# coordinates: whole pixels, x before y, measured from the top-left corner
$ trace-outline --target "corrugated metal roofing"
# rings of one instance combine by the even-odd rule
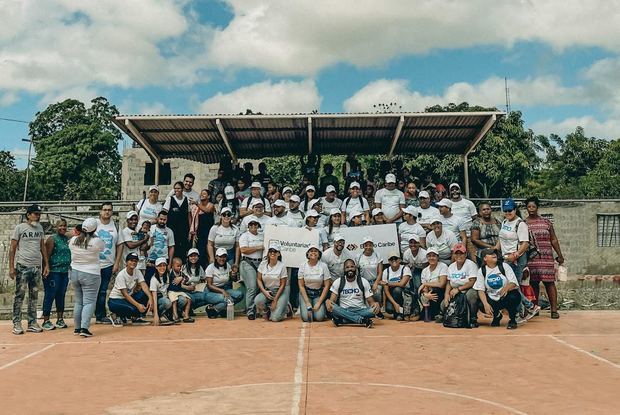
[[[311,122],[313,152],[323,154],[346,154],[352,152],[360,154],[388,154],[401,117],[404,122],[393,154],[442,153],[463,154],[490,128],[495,120],[505,114],[500,112],[461,112],[457,113],[328,114],[203,115],[153,115],[118,116],[114,120],[115,124],[148,152],[161,158],[184,158],[207,163],[218,162],[222,156],[229,152],[223,137],[218,128],[218,118],[235,157],[254,159],[271,156],[307,154],[309,149],[309,118]]]

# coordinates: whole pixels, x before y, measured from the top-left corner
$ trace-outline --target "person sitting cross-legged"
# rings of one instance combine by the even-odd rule
[[[355,261],[351,259],[347,259],[344,264],[344,276],[339,278],[334,281],[330,289],[330,297],[326,303],[327,309],[331,312],[334,325],[337,326],[344,324],[361,324],[371,329],[373,323],[372,319],[380,310],[380,305],[373,298],[373,294],[370,285],[367,280],[358,275]]]

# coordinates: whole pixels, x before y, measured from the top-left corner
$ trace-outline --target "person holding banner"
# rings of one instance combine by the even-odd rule
[[[279,242],[275,241],[269,244],[267,258],[260,263],[257,273],[257,282],[260,292],[256,297],[254,303],[257,310],[267,320],[278,322],[286,318],[290,289],[287,283],[287,270],[281,260],[280,252],[281,247]]]
[[[347,249],[345,251],[345,237],[341,234],[336,234],[333,236],[334,242],[334,246],[324,251],[320,260],[326,263],[330,271],[332,282],[340,278],[344,275],[344,265],[345,261],[354,259]]]
[[[430,246],[427,250],[427,258],[429,265],[422,271],[421,278],[422,283],[418,291],[420,295],[421,301],[428,313],[425,318],[432,319],[440,315],[440,305],[443,300],[445,288],[449,272],[447,265],[439,261],[439,252],[436,247]],[[438,323],[442,320],[438,318]]]
[[[320,262],[321,252],[316,245],[312,244],[306,251],[307,261],[303,263],[299,269],[297,280],[299,289],[299,308],[301,317],[304,322],[323,321],[326,315],[325,302],[327,298],[331,284],[331,275],[327,266],[324,262]]]
[[[371,284],[374,299],[377,301],[381,301],[382,297],[382,286],[380,283],[383,270],[383,264],[381,259],[378,254],[374,251],[374,241],[369,235],[363,238],[363,252],[358,257],[356,262],[359,270],[359,274]],[[381,318],[382,316],[377,315]]]
[[[330,248],[333,247],[334,243],[333,236],[340,233],[339,230],[342,228],[347,228],[347,226],[341,222],[341,217],[342,213],[341,213],[340,209],[335,208],[330,211],[329,222],[328,226],[326,226],[326,232]]]
[[[241,259],[239,267],[241,277],[246,289],[245,297],[246,305],[246,315],[249,320],[255,320],[254,300],[258,292],[257,285],[257,271],[263,256],[263,248],[264,234],[257,232],[262,225],[256,220],[250,220],[248,224],[248,231],[244,232],[239,239],[239,247],[241,255]]]
[[[393,251],[388,255],[388,259],[390,266],[383,271],[380,283],[382,287],[387,301],[385,307],[386,312],[392,315],[395,320],[404,321],[403,308],[403,291],[407,286],[412,276],[410,268],[406,265],[401,264],[401,259],[398,251]]]
[[[404,222],[401,223],[398,228],[398,233],[401,251],[404,255],[409,246],[409,241],[412,235],[416,235],[419,237],[418,241],[422,247],[426,248],[426,232],[422,226],[417,223],[418,209],[412,206],[408,206],[402,209]]]

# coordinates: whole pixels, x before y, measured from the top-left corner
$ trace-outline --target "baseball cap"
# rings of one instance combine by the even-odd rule
[[[27,215],[28,214],[30,213],[41,212],[42,210],[41,206],[37,204],[33,204],[29,206],[28,207],[26,210]]]
[[[443,222],[442,222],[440,217],[436,216],[435,216],[430,219],[430,223],[431,225],[435,223],[442,223],[443,225]]]
[[[402,208],[403,213],[412,215],[412,216],[416,217],[418,216],[418,212],[416,208],[413,206],[408,206],[404,208]]]
[[[190,248],[192,249],[189,249],[187,253],[187,257],[188,257],[193,254],[195,254],[199,255],[199,253],[198,249],[194,248]]]
[[[252,208],[258,205],[264,206],[264,205],[263,201],[259,198],[254,198],[251,202],[249,208]]]
[[[307,206],[307,210],[311,210],[316,204],[318,204],[322,205],[319,199],[313,199],[309,201]]]
[[[445,199],[441,199],[438,203],[437,201],[437,206],[443,206],[449,208],[453,207],[452,206],[452,201],[449,200],[449,199],[443,198]]]
[[[273,203],[274,207],[286,207],[286,202],[283,201],[285,200],[279,199]]]
[[[361,188],[360,184],[357,182],[352,182],[349,187],[349,189],[356,188],[354,187]]]
[[[97,227],[97,220],[93,218],[88,218],[83,221],[82,226],[82,230],[87,233],[95,231]]]
[[[227,256],[228,252],[227,251],[225,248],[218,248],[215,254],[220,257],[223,256]]]
[[[155,266],[158,266],[162,264],[166,264],[167,266],[167,260],[164,258],[157,258],[155,262]]]
[[[385,183],[396,183],[396,177],[395,175],[390,173],[385,176]]]
[[[417,234],[413,234],[409,237],[408,241],[415,240],[416,242],[420,242],[420,238]]]
[[[287,192],[291,192],[292,193],[293,191],[291,187],[287,186],[283,188],[282,193],[283,194]]]
[[[427,248],[426,252],[428,257],[428,254],[432,253],[436,255],[439,255],[439,252],[437,248],[433,246],[428,248]]]
[[[149,187],[149,192],[155,191],[159,192],[158,186],[154,185]]]
[[[389,260],[393,258],[397,258],[400,259],[400,255],[398,251],[394,250],[389,252],[387,257],[388,259]]]
[[[350,218],[363,215],[364,212],[356,208],[355,208],[353,209],[352,209],[349,215]]]
[[[453,187],[459,188],[458,189],[460,190],[461,188],[459,184],[457,183],[451,183],[449,186],[450,191]]]
[[[306,212],[306,217],[318,217],[321,215],[318,212],[313,209]]]
[[[262,187],[260,183],[258,182],[252,182],[251,187],[252,188],[260,188]]]
[[[330,211],[330,216],[332,215],[339,214],[339,216],[342,212],[341,213],[340,209],[336,208],[332,208]]]
[[[223,215],[225,213],[231,213],[232,215],[232,210],[230,209],[231,208],[225,207],[221,209],[220,215]]]
[[[345,239],[343,235],[339,233],[337,233],[333,235],[333,241],[344,241]]]
[[[426,191],[424,190],[419,193],[418,198],[430,198],[430,194]]]
[[[137,212],[132,210],[132,211],[127,212],[126,217],[128,219],[132,218],[134,216],[139,216]]]
[[[316,190],[315,186],[311,185],[307,185],[305,189],[306,193],[308,191],[316,191]]]
[[[126,255],[125,260],[126,262],[132,260],[138,261],[139,259],[139,258],[137,254],[133,252],[131,252]]]
[[[373,217],[379,214],[383,214],[383,212],[381,208],[374,208],[372,211],[372,217]]]
[[[508,198],[502,201],[502,211],[504,212],[508,212],[513,210],[516,209],[516,204],[513,198]]]
[[[317,245],[313,243],[309,245],[306,251],[307,252],[311,250],[311,249],[315,249],[319,251],[320,253],[320,251]]]
[[[261,226],[260,222],[254,219],[253,219],[248,222],[248,226],[252,224],[257,224],[260,228]]]
[[[281,244],[277,241],[272,241],[269,243],[268,250],[274,250],[280,252],[281,250]]]
[[[368,242],[370,242],[374,243],[373,238],[369,236],[365,236],[362,243],[364,244]]]
[[[290,201],[296,202],[299,203],[301,201],[299,196],[297,195],[292,195],[289,200]]]
[[[334,186],[332,185],[328,185],[326,188],[326,193],[335,192],[336,192],[336,190]]]
[[[225,187],[224,192],[225,196],[227,200],[231,200],[234,199],[235,195],[235,192],[233,187],[229,185]]]
[[[467,251],[465,245],[461,243],[458,243],[452,247],[452,253],[460,252],[463,253],[467,253]]]

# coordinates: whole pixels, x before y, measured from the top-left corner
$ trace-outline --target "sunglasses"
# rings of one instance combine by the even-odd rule
[[[222,214],[221,216],[226,217],[231,217],[232,215],[232,214],[227,212],[227,213]]]
[[[271,249],[267,252],[270,254],[277,254],[278,252],[278,251]]]

